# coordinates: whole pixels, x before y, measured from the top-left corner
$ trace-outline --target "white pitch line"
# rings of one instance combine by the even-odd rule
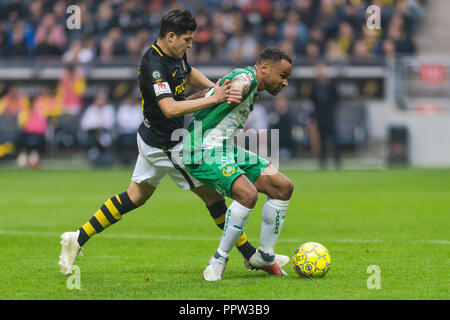
[[[153,235],[140,235],[120,234],[102,233],[101,237],[119,239],[132,239],[163,240],[174,241],[172,240],[181,241],[219,241],[220,237],[203,237],[175,236]],[[429,239],[423,240],[411,240],[369,239],[346,239],[321,239],[320,241],[325,244],[328,243],[366,243],[370,244],[375,243],[391,243],[414,244],[431,244],[450,245],[450,240],[433,240]],[[0,235],[12,235],[35,236],[54,237],[58,237],[63,233],[53,232],[30,231],[0,230]],[[280,238],[278,242],[285,243],[296,243],[307,242],[298,239]],[[259,239],[253,238],[248,239],[252,241],[256,241]]]

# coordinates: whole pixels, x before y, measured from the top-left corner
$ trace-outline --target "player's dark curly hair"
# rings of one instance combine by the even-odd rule
[[[291,65],[293,61],[291,57],[286,53],[277,47],[268,47],[263,50],[260,54],[257,59],[257,64],[261,64],[260,63],[269,61],[270,62],[276,62],[282,60],[287,60]]]
[[[196,31],[197,25],[195,19],[189,10],[172,9],[161,17],[160,27],[159,38],[163,38],[170,32],[174,32],[178,36],[182,35],[189,31]]]

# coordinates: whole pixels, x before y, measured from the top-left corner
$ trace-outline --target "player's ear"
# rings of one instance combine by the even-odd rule
[[[167,36],[167,40],[170,42],[171,42],[176,38],[176,34],[173,32],[168,32]]]
[[[261,74],[264,75],[268,74],[270,71],[270,64],[267,62],[263,62],[261,65]]]

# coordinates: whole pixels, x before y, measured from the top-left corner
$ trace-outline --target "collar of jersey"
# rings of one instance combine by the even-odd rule
[[[168,55],[162,50],[160,46],[158,46],[156,40],[152,46],[153,50],[155,50],[159,56],[169,59],[176,60],[178,60],[178,58],[175,58]]]

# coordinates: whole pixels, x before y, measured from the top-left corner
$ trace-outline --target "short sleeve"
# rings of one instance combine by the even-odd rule
[[[235,79],[239,79],[245,82],[249,87],[251,86],[253,81],[254,81],[254,78],[252,74],[247,72],[240,72],[242,73],[238,73],[234,78],[233,76],[233,80]]]
[[[155,99],[157,101],[169,97],[173,97],[168,80],[169,79],[167,69],[158,61],[143,61],[140,67],[139,74],[139,78],[143,85],[145,90],[149,92]]]

